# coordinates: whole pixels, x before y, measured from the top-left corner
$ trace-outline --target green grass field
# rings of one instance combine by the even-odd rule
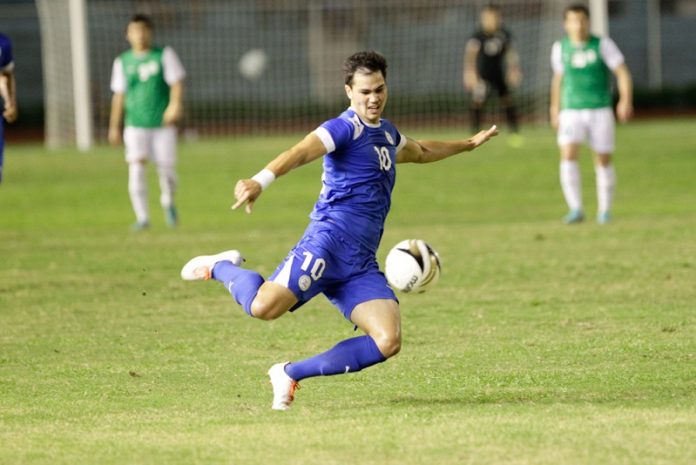
[[[269,275],[302,233],[319,188],[320,163],[307,166],[276,182],[264,195],[251,216],[229,210],[235,180],[252,174],[297,137],[241,138],[181,145],[179,208],[183,224],[176,230],[167,230],[157,204],[158,189],[152,172],[150,193],[154,222],[152,230],[138,234],[128,231],[132,221],[121,149],[101,147],[86,155],[68,151],[50,153],[35,145],[6,147],[5,183],[0,186],[0,463],[5,464],[653,464],[696,464],[696,134],[693,120],[637,122],[619,129],[616,161],[619,180],[614,223],[602,228],[591,221],[571,228],[560,224],[565,208],[559,188],[554,135],[547,129],[528,129],[523,149],[509,149],[503,135],[479,151],[429,166],[401,165],[380,257],[397,241],[414,236],[428,240],[442,255],[443,271],[439,285],[427,294],[401,296],[404,338],[402,353],[389,362],[353,375],[306,379],[290,412],[273,412],[266,371],[274,362],[310,356],[354,335],[351,325],[321,296],[295,313],[269,323],[247,318],[218,283],[181,282],[178,270],[193,255],[239,247],[248,258],[248,266]],[[582,154],[585,202],[591,220],[595,209],[594,179],[588,153]],[[420,134],[413,136],[456,137],[454,132]]]

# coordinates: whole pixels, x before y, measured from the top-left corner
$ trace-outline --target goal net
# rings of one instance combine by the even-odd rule
[[[109,87],[113,58],[126,49],[125,28],[130,16],[137,12],[150,14],[154,23],[154,43],[175,48],[188,72],[185,88],[185,117],[182,124],[186,136],[307,130],[347,107],[341,73],[342,61],[357,50],[378,50],[387,56],[390,102],[384,115],[399,125],[413,127],[457,127],[467,125],[469,99],[463,88],[463,61],[466,42],[478,26],[479,10],[490,2],[482,0],[312,0],[239,0],[232,2],[218,0],[176,1],[88,0],[87,7],[90,88],[96,137],[105,138],[111,99]],[[525,79],[514,94],[520,115],[527,120],[545,118],[550,75],[549,58],[551,43],[561,32],[559,2],[552,0],[499,0],[505,27],[512,33]],[[46,71],[56,70],[64,74],[46,77],[47,95],[62,96],[70,85],[64,50],[60,45],[70,33],[53,21],[42,21],[43,43],[54,43],[55,53],[44,53]],[[495,97],[488,109],[489,121],[502,119]],[[60,6],[72,0],[36,0],[51,4],[59,16]],[[69,131],[70,117],[64,117],[59,131]]]

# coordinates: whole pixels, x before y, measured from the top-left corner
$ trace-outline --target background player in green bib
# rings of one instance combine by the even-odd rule
[[[175,226],[178,220],[174,199],[176,184],[176,123],[182,115],[182,96],[185,71],[176,53],[169,47],[160,48],[151,46],[152,23],[148,16],[138,14],[132,17],[127,27],[126,38],[132,48],[117,57],[114,62],[111,81],[111,89],[113,93],[108,139],[113,145],[121,141],[120,125],[125,110],[123,138],[129,170],[128,188],[132,205],[136,216],[135,230],[147,229],[150,223],[147,196],[146,161],[151,158],[157,166],[161,193],[160,200],[168,225]]]
[[[564,11],[564,26],[567,36],[553,44],[551,61],[554,74],[552,79],[550,101],[550,116],[552,127],[559,129],[557,138],[561,156],[560,169],[560,180],[564,196],[570,210],[564,219],[567,224],[580,223],[584,218],[581,190],[581,182],[578,158],[580,144],[588,142],[594,154],[598,203],[597,221],[602,225],[610,221],[610,213],[616,177],[610,156],[614,150],[615,128],[611,89],[612,73],[617,77],[619,99],[616,109],[617,118],[624,123],[632,116],[632,81],[630,72],[624,61],[624,57],[614,42],[608,37],[599,38],[590,34],[589,11],[584,5],[572,5]]]

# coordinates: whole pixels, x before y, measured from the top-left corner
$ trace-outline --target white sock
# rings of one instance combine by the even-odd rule
[[[129,164],[129,170],[128,189],[133,209],[138,222],[145,222],[149,221],[149,217],[147,195],[147,187],[146,168],[144,164],[135,162]]]
[[[173,205],[174,201],[174,194],[176,190],[177,180],[174,166],[157,166],[161,193],[160,198],[160,204],[165,209]]]
[[[560,181],[563,193],[567,204],[570,210],[582,210],[581,180],[580,169],[577,160],[562,160],[560,164]]]
[[[598,207],[598,212],[600,213],[609,212],[611,208],[616,180],[616,175],[613,165],[606,166],[598,165],[595,166]]]

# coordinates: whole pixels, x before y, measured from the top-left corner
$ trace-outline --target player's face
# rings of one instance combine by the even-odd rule
[[[498,11],[494,10],[484,9],[481,13],[481,26],[484,31],[488,33],[492,33],[497,31],[500,27],[501,23],[501,17]]]
[[[589,19],[583,12],[568,11],[565,16],[564,25],[565,30],[572,42],[583,42],[587,40],[589,36],[589,30],[590,26]]]
[[[385,80],[381,72],[373,72],[369,74],[357,70],[353,76],[352,86],[346,85],[345,90],[351,102],[352,109],[357,113],[360,118],[369,123],[374,124],[378,124],[387,100],[387,88]]]
[[[135,51],[142,51],[148,49],[150,46],[151,36],[151,32],[147,25],[141,22],[132,22],[128,24],[126,37],[128,42]]]

